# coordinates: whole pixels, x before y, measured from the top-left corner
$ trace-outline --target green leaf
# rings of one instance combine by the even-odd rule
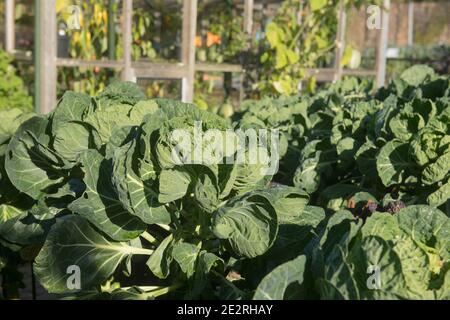
[[[272,48],[276,48],[280,41],[279,34],[280,34],[279,27],[274,23],[272,22],[268,24],[266,28],[266,36],[268,40],[271,47]]]
[[[199,248],[195,245],[188,243],[182,242],[180,243],[174,243],[172,251],[172,255],[174,259],[179,265],[182,271],[186,274],[187,278],[189,278],[193,276],[195,269],[196,260],[199,253]]]
[[[450,179],[445,183],[439,187],[439,189],[429,195],[427,199],[428,204],[432,205],[437,207],[445,203],[450,199]]]
[[[309,199],[308,194],[299,188],[284,186],[279,186],[267,190],[268,196],[272,198],[272,204],[276,211],[279,223],[287,223],[298,218],[302,214],[304,209],[308,203]]]
[[[317,11],[323,8],[327,5],[327,0],[311,0],[310,2],[310,6],[312,11]]]
[[[76,274],[69,267],[78,265],[80,273],[80,284],[82,292],[91,289],[107,280],[115,271],[123,260],[127,257],[137,254],[150,255],[152,251],[144,249],[132,247],[123,242],[113,242],[108,240],[92,228],[86,220],[80,217],[74,215],[58,219],[57,223],[53,226],[47,238],[43,247],[35,261],[34,270],[38,278],[45,289],[51,293],[66,293],[79,291],[76,289],[69,289],[67,284],[71,281],[69,277]]]
[[[211,269],[215,266],[219,264],[223,264],[223,260],[214,254],[203,250],[199,254],[197,260],[195,272],[193,282],[193,287],[190,296],[195,297],[201,296],[202,292],[204,291],[208,284],[208,276]]]
[[[136,124],[129,120],[128,115],[132,107],[126,104],[115,104],[106,109],[99,109],[94,112],[89,113],[85,118],[84,121],[89,124],[97,130],[103,144],[107,143],[111,136],[113,131],[118,127],[132,125]]]
[[[289,64],[296,64],[299,60],[299,55],[292,50],[287,49],[286,52],[286,56],[288,59]]]
[[[73,202],[69,205],[69,209],[78,214],[83,216],[99,229],[115,240],[127,240],[135,238],[144,231],[146,226],[142,221],[125,210],[118,198],[117,194],[111,181],[112,171],[112,165],[110,160],[106,160],[98,151],[92,150],[88,150],[81,155],[81,162],[83,165],[85,173],[84,181],[86,185],[86,190],[83,196]]]
[[[347,66],[350,62],[352,58],[353,53],[353,49],[351,45],[346,45],[344,51],[344,53],[341,59],[341,64],[343,67]]]
[[[281,69],[287,65],[288,61],[288,56],[286,52],[286,48],[283,46],[278,45],[276,49],[276,62],[275,69]]]
[[[408,84],[412,86],[417,86],[436,75],[433,69],[428,66],[424,65],[416,65],[406,70],[401,74],[400,78]]]
[[[404,112],[399,114],[392,119],[389,124],[391,130],[396,138],[402,141],[407,141],[412,138],[414,134],[418,133],[419,130],[425,126],[425,121],[420,114]]]
[[[215,210],[219,204],[219,194],[218,188],[215,177],[213,172],[209,170],[205,172],[200,172],[196,178],[196,182],[194,186],[194,195],[195,199],[199,206],[201,208],[207,212],[211,212]]]
[[[375,236],[368,236],[354,246],[347,263],[352,265],[354,268],[351,278],[357,285],[359,289],[361,299],[396,299],[401,298],[406,286],[404,279],[401,261],[399,257],[393,249],[391,244],[379,237]],[[379,281],[377,278],[377,270],[379,273]],[[350,296],[344,295],[343,297],[348,299]]]
[[[430,248],[434,248],[440,256],[450,260],[450,219],[442,212],[438,209],[423,205],[413,205],[403,209],[397,214],[398,224],[403,231],[410,235],[413,240]]]
[[[213,231],[216,236],[221,239],[227,239],[233,250],[237,255],[251,258],[262,254],[268,250],[275,240],[278,229],[277,215],[273,207],[267,199],[259,194],[251,192],[243,196],[235,199],[217,210],[213,216]]]
[[[66,122],[61,124],[56,128],[54,130],[54,134],[53,147],[56,152],[67,160],[73,162],[77,161],[80,154],[82,152],[89,149],[96,149],[100,144],[100,139],[94,129],[88,125],[80,122]]]
[[[438,158],[435,162],[430,164],[426,166],[422,173],[422,182],[426,184],[426,185],[430,185],[440,181],[444,179],[445,177],[449,175],[450,169],[450,151],[449,151]]]
[[[49,187],[54,186],[62,182],[67,174],[65,170],[62,169],[65,164],[62,159],[47,147],[48,137],[45,133],[48,122],[46,118],[39,116],[35,116],[22,124],[11,140],[8,146],[5,164],[5,168],[12,183],[17,189],[35,199],[38,199],[45,191]]]
[[[3,223],[23,213],[23,211],[13,206],[5,204],[0,204],[0,223]]]
[[[59,128],[59,126],[67,122],[78,121],[82,121],[85,115],[89,112],[91,103],[91,99],[88,95],[71,91],[66,91],[58,103],[56,108],[51,115],[51,121],[52,131],[55,135],[55,130]]]
[[[100,94],[96,98],[96,100],[100,109],[104,109],[112,106],[124,104],[133,105],[137,104],[138,102],[146,99],[146,97],[137,84],[132,82],[120,82],[118,81],[111,84]]]
[[[166,224],[170,224],[170,215],[165,206],[158,201],[157,183],[153,180],[156,178],[156,171],[152,163],[141,161],[140,171],[136,164],[138,157],[138,150],[136,141],[132,141],[127,145],[116,149],[113,156],[113,182],[120,200],[125,208],[132,214],[137,216],[144,222],[148,224],[159,223]]]
[[[27,113],[20,109],[10,109],[8,110],[0,110],[0,119],[2,119],[2,123],[0,127],[0,145],[7,143],[14,134],[21,124],[35,115],[32,113]]]
[[[172,257],[171,252],[173,246],[172,244],[173,236],[169,235],[161,242],[154,252],[147,261],[147,265],[154,275],[161,279],[165,279],[169,275],[170,269],[170,265],[172,261]]]
[[[46,208],[46,211],[42,214],[34,214],[31,212],[23,212],[8,219],[7,221],[0,223],[0,237],[12,243],[24,245],[41,245],[44,240],[46,235],[55,221],[55,213],[50,209]]]
[[[284,263],[276,268],[264,277],[258,286],[253,297],[254,300],[283,300],[285,297],[285,293],[289,285],[296,283],[300,286],[302,284],[305,270],[306,256],[302,255],[291,261]]]
[[[406,178],[408,174],[411,164],[408,158],[409,152],[409,145],[401,142],[397,140],[394,140],[389,142],[381,149],[377,159],[377,170],[382,181],[385,186],[389,186],[402,183]]]
[[[166,203],[174,201],[183,197],[187,192],[191,179],[188,172],[175,169],[175,170],[170,169],[168,170],[163,170],[160,175],[159,184],[159,190],[158,201],[161,203]]]
[[[376,164],[378,150],[374,143],[370,141],[365,142],[358,150],[355,156],[358,167],[361,173],[366,176],[372,178],[377,178],[378,174]]]
[[[385,240],[394,240],[397,235],[398,237],[401,233],[401,230],[398,225],[396,217],[389,213],[382,212],[377,212],[368,217],[364,225],[361,230],[363,237],[373,236],[377,236]]]

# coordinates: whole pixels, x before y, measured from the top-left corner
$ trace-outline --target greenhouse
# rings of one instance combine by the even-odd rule
[[[273,315],[278,305],[258,304],[263,300],[450,300],[450,1],[367,0],[2,0],[0,7],[0,307],[3,300],[150,300],[191,301],[220,301],[230,315],[236,312],[228,301],[256,301],[242,306],[242,315]],[[209,316],[214,310],[183,303],[173,306],[173,314]]]

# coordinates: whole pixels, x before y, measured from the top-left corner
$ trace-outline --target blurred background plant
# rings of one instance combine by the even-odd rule
[[[333,53],[336,47],[337,18],[340,1],[314,0],[309,1],[299,0],[287,0],[282,2],[274,17],[268,20],[264,27],[265,33],[258,45],[259,51],[258,72],[254,78],[258,79],[252,84],[252,89],[257,91],[259,96],[270,95],[289,95],[299,91],[302,81],[307,81],[305,92],[315,92],[316,82],[314,77],[307,78],[305,68],[318,68],[330,66],[333,62],[334,57]],[[345,48],[341,63],[344,67],[349,65],[359,53],[348,44]],[[381,1],[359,0],[344,1],[347,7],[359,7],[363,4],[376,4]]]
[[[0,110],[6,109],[19,108],[25,110],[32,110],[32,99],[24,85],[23,80],[17,75],[15,67],[11,63],[13,58],[4,51],[0,49]]]
[[[242,65],[246,76],[241,80],[238,74],[196,72],[195,101],[205,109],[216,111],[223,104],[230,103],[236,106],[240,104],[239,94],[242,86],[245,98],[258,98],[264,95],[281,95],[301,92],[312,93],[320,83],[305,73],[306,68],[333,67],[336,44],[337,16],[339,1],[313,0],[281,0],[279,5],[255,10],[252,33],[248,34],[244,31],[242,7],[232,0],[214,1],[198,0],[198,11],[197,35],[195,41],[197,63],[230,63]],[[122,0],[57,0],[58,24],[58,56],[85,60],[122,59]],[[132,56],[134,61],[172,62],[181,60],[182,0],[133,0]],[[449,73],[448,45],[429,45],[431,32],[427,29],[423,32],[414,32],[414,46],[403,46],[390,39],[390,46],[399,48],[399,57],[388,60],[387,71],[389,77],[400,74],[404,69],[416,63],[427,63],[440,73]],[[366,14],[364,5],[377,4],[380,0],[347,0],[346,6],[355,8],[360,7],[353,16],[348,15],[347,40],[341,63],[348,68],[360,67],[374,68],[375,50],[367,46],[367,39],[372,37],[361,24],[357,30],[352,21],[365,22]],[[110,82],[120,78],[120,69],[58,67],[58,96],[69,89],[93,95],[102,90]],[[33,48],[33,27],[34,13],[33,0],[15,0],[16,46],[18,52],[25,52],[30,59]],[[180,98],[180,80],[137,79],[140,86],[150,97],[163,97]],[[33,64],[19,58],[12,62],[30,93],[33,94]],[[445,31],[444,14],[438,13],[436,20],[416,18],[416,22],[420,27],[426,22],[441,34]],[[80,6],[80,30],[71,30],[67,25],[71,13],[68,9],[72,5]],[[402,14],[396,9],[392,11],[394,25],[404,26],[399,21]],[[0,6],[0,20],[3,19],[4,2]],[[113,17],[112,24],[108,19],[108,9]],[[111,35],[108,25],[113,26]],[[114,46],[109,45],[112,37]],[[399,28],[395,34],[402,33]]]

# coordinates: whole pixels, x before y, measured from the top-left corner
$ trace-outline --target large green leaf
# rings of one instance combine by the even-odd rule
[[[51,115],[51,119],[52,131],[55,135],[55,130],[59,129],[59,126],[67,122],[76,121],[82,121],[84,117],[88,112],[91,104],[91,99],[88,95],[71,91],[66,91],[58,103],[56,108]]]
[[[178,264],[183,272],[185,273],[188,278],[192,277],[194,273],[197,257],[199,253],[199,247],[193,244],[182,242],[178,243],[174,243],[172,251],[172,255],[174,259]]]
[[[417,113],[406,112],[402,112],[396,116],[391,120],[389,124],[391,130],[396,138],[402,141],[407,141],[422,128],[425,126],[425,122],[421,115]]]
[[[78,160],[80,153],[86,150],[98,148],[101,144],[97,133],[93,127],[81,122],[64,122],[54,129],[53,148],[58,154],[66,159],[66,160],[74,162]]]
[[[346,262],[354,268],[347,281],[354,281],[358,288],[359,296],[362,299],[392,299],[405,298],[405,294],[406,286],[402,270],[401,260],[391,247],[393,246],[381,238],[376,236],[368,236],[356,244]],[[348,299],[354,298],[344,293],[341,298]]]
[[[439,189],[435,191],[428,196],[427,201],[430,205],[435,206],[439,206],[447,202],[450,198],[450,179],[445,183],[439,187]]]
[[[101,93],[95,98],[99,109],[103,109],[110,108],[108,107],[123,104],[134,105],[141,101],[146,99],[146,95],[142,92],[137,84],[132,82],[120,82],[118,81],[111,84]]]
[[[278,229],[278,222],[276,213],[273,207],[267,199],[257,193],[251,192],[232,201],[219,209],[214,213],[213,220],[213,230],[216,236],[221,239],[227,239],[233,250],[237,255],[251,258],[262,254],[270,248],[276,237]]]
[[[429,66],[423,65],[416,65],[406,70],[401,74],[400,78],[410,85],[413,86],[417,86],[424,82],[427,79],[429,79],[436,75],[435,71],[431,68]]]
[[[187,192],[191,179],[189,173],[178,169],[169,169],[161,171],[159,182],[159,190],[158,201],[161,203],[167,203],[184,197]]]
[[[218,265],[223,264],[223,260],[216,255],[212,253],[202,250],[198,255],[195,270],[193,282],[193,287],[190,293],[190,297],[197,297],[201,295],[208,283],[208,276],[210,271],[213,267]]]
[[[83,196],[73,202],[69,205],[69,209],[83,216],[99,229],[115,240],[127,240],[135,238],[144,231],[146,227],[144,223],[135,216],[131,215],[123,206],[117,195],[114,187],[111,181],[112,174],[112,166],[111,161],[104,158],[98,151],[92,150],[88,150],[81,155],[81,162],[83,165],[85,173],[84,181],[86,185],[86,190]]]
[[[154,252],[147,261],[147,265],[154,275],[161,279],[165,279],[169,275],[170,267],[173,258],[171,254],[173,237],[172,235],[169,235],[160,243]]]
[[[23,211],[16,207],[6,204],[0,204],[0,223],[3,223],[23,213]]]
[[[439,157],[436,161],[430,164],[423,170],[422,175],[422,180],[425,184],[429,185],[438,182],[442,180],[449,175],[450,169],[450,150],[448,152]]]
[[[385,240],[393,240],[402,233],[397,223],[397,218],[389,213],[376,212],[370,217],[366,221],[364,225],[361,230],[363,237],[373,236],[377,236]]]
[[[81,290],[83,291],[92,289],[107,280],[115,271],[123,260],[128,257],[137,254],[150,255],[153,251],[134,247],[122,242],[114,242],[107,239],[91,227],[87,221],[81,217],[73,215],[59,219],[52,228],[47,238],[43,247],[35,261],[34,271],[44,288],[52,293],[67,293],[79,291],[75,288],[74,289],[67,287],[71,280],[69,277],[77,275],[70,267],[74,266],[79,268],[80,282]]]
[[[440,256],[450,261],[450,218],[446,216],[443,212],[435,208],[423,205],[415,205],[402,209],[397,215],[398,223],[400,228],[411,236],[413,240],[435,250]]]
[[[288,287],[292,284],[297,283],[298,285],[302,284],[305,270],[306,256],[300,256],[295,259],[285,263],[277,267],[263,278],[263,279],[258,286],[253,297],[256,300],[281,300],[285,299],[285,293]]]
[[[311,8],[314,12],[315,11],[319,10],[323,8],[327,5],[327,0],[311,0],[310,3]]]
[[[403,143],[397,140],[394,140],[389,142],[381,149],[377,159],[377,169],[380,177],[382,181],[385,186],[389,186],[402,183],[406,178],[408,174],[409,170],[412,165],[408,158],[409,154],[409,146],[407,143]]]
[[[20,109],[10,109],[8,110],[0,110],[0,118],[2,121],[0,128],[0,145],[6,144],[14,134],[21,124],[35,115],[32,113],[27,113]]]
[[[271,198],[273,207],[274,207],[277,214],[279,223],[285,223],[290,221],[295,220],[302,214],[305,207],[308,204],[309,198],[308,194],[299,188],[284,186],[279,186],[267,190],[267,195]]]
[[[159,223],[170,224],[170,215],[165,206],[158,201],[157,185],[155,180],[156,176],[156,171],[152,164],[147,162],[141,162],[140,171],[136,163],[138,159],[136,141],[132,141],[127,145],[116,149],[114,153],[113,160],[114,167],[112,179],[117,191],[118,197],[124,206],[130,213],[135,215],[148,224]]]
[[[36,199],[45,193],[46,189],[62,182],[68,173],[62,169],[65,164],[61,157],[56,154],[47,147],[48,138],[45,133],[48,122],[46,118],[41,116],[35,116],[22,124],[9,143],[7,151],[5,166],[8,176],[15,187],[20,191]]]
[[[370,141],[367,141],[360,147],[355,156],[359,171],[364,175],[371,178],[377,178],[378,176],[376,164],[377,154],[378,150],[374,143]]]
[[[55,221],[55,212],[48,208],[44,214],[34,214],[31,212],[23,212],[20,214],[14,216],[0,224],[0,237],[12,243],[23,245],[40,245],[45,239],[48,232]]]

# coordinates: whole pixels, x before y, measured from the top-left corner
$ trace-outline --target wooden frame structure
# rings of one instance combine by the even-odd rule
[[[36,71],[35,92],[35,110],[46,114],[52,110],[56,102],[57,67],[96,67],[121,69],[123,80],[134,81],[138,78],[169,79],[181,80],[182,86],[182,101],[189,102],[193,101],[195,71],[208,72],[241,73],[241,80],[245,71],[241,65],[196,63],[195,58],[195,41],[197,18],[197,0],[183,0],[182,47],[181,61],[174,63],[157,63],[137,61],[132,61],[131,53],[132,35],[132,20],[133,0],[122,0],[123,6],[123,23],[122,27],[123,37],[123,60],[97,60],[65,59],[57,57],[57,28],[55,0],[35,0],[36,9],[35,29],[36,37],[34,62]],[[388,40],[389,10],[390,0],[384,0],[384,8],[382,12],[382,27],[379,32],[375,70],[356,70],[344,69],[341,63],[345,45],[346,14],[344,9],[343,0],[341,0],[339,13],[334,66],[332,68],[306,69],[306,75],[310,76],[315,75],[318,81],[336,81],[346,75],[367,76],[375,76],[378,87],[384,85],[385,77],[387,42]],[[235,0],[236,5],[240,5],[243,9],[244,15],[244,29],[248,34],[252,32],[254,10],[263,7],[264,4],[281,2],[272,0]],[[6,28],[6,50],[14,54],[14,0],[6,0],[5,20]]]

